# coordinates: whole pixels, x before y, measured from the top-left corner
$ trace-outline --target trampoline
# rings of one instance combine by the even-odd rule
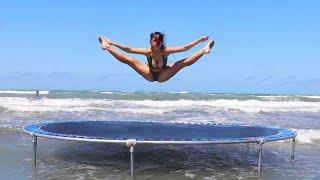
[[[283,140],[288,139],[292,139],[292,151],[291,158],[294,159],[295,142],[296,132],[289,129],[283,128],[265,126],[247,125],[228,125],[205,123],[174,123],[152,122],[113,121],[65,121],[61,122],[48,122],[28,125],[23,128],[28,133],[32,135],[34,151],[34,164],[36,165],[37,160],[36,159],[37,137],[56,139],[76,141],[107,143],[118,143],[127,145],[130,149],[131,175],[133,178],[134,174],[134,147],[139,144],[220,144],[243,143],[256,143],[259,145],[258,162],[258,174],[260,174],[262,153],[262,145],[267,142]]]

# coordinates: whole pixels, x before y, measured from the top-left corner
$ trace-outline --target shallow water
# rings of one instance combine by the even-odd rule
[[[127,93],[121,92],[116,93],[82,92],[58,92],[47,92],[40,101],[32,101],[26,98],[31,94],[11,93],[0,94],[0,179],[130,179],[130,159],[129,148],[124,145],[106,144],[52,140],[40,138],[38,139],[37,168],[33,167],[33,153],[31,137],[22,130],[23,126],[34,122],[72,120],[119,120],[181,122],[206,122],[234,124],[257,124],[287,127],[297,130],[296,157],[294,161],[290,160],[291,150],[291,141],[270,142],[263,145],[263,153],[261,179],[320,179],[320,153],[320,113],[317,109],[319,101],[317,95],[313,98],[298,96],[283,96],[269,95],[265,97],[260,95],[226,95],[222,94],[214,95],[205,94],[175,93],[160,94],[156,93]],[[135,150],[135,167],[137,179],[257,179],[258,148],[257,144],[231,144],[227,145],[136,145]],[[160,102],[152,99],[156,97],[161,98]],[[312,107],[312,112],[307,108]]]
[[[130,179],[130,158],[129,149],[125,145],[105,144],[51,140],[39,138],[38,142],[37,167],[33,167],[33,153],[31,139],[29,135],[13,130],[2,130],[0,139],[1,149],[1,162],[0,166],[1,172],[1,179],[6,179],[9,177],[15,179],[32,179],[36,178],[45,179],[73,179],[77,178],[82,179]],[[232,144],[230,145],[140,145],[135,147],[135,170],[137,179],[183,179],[187,178],[202,179],[258,179],[257,173],[258,147],[256,144],[250,144],[249,147],[245,144]],[[320,144],[310,144],[306,145],[297,143],[296,150],[296,158],[294,161],[290,160],[291,150],[291,141],[283,141],[264,144],[263,154],[261,179],[316,179],[320,177],[320,173],[318,165],[320,164],[320,157],[316,156],[320,148]]]

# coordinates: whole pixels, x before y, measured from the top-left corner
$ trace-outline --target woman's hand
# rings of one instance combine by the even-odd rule
[[[200,42],[203,42],[209,39],[209,36],[205,35],[205,36],[200,37],[199,41],[200,39]]]

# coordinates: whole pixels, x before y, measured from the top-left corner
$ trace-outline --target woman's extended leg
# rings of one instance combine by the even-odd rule
[[[210,41],[205,47],[189,57],[176,62],[171,66],[168,67],[159,74],[158,81],[160,82],[164,82],[168,80],[175,75],[178,71],[187,66],[189,66],[193,64],[194,63],[205,54],[206,54],[210,53],[212,46],[213,48],[214,42],[215,41]]]
[[[149,81],[153,81],[153,77],[149,67],[147,65],[136,59],[125,55],[119,52],[112,48],[110,44],[102,37],[100,37],[98,38],[102,49],[106,50],[118,60],[121,62],[126,64],[130,66],[131,67],[143,77],[147,80]]]

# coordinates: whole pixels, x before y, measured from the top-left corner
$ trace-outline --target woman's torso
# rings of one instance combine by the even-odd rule
[[[167,56],[168,56],[164,51],[160,52],[154,52],[150,51],[150,53],[147,57],[148,61],[148,66],[149,64],[150,69],[157,71],[160,71],[164,69],[167,65]]]

